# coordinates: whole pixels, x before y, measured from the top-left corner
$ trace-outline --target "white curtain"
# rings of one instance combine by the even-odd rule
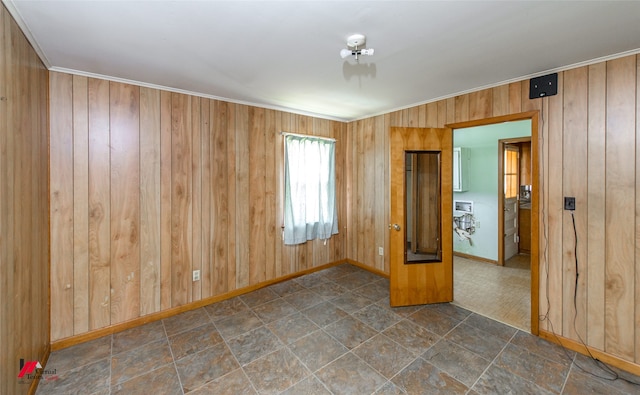
[[[318,238],[325,240],[338,233],[335,186],[335,141],[319,138],[294,135],[285,135],[285,195],[284,218],[284,242],[288,245],[298,244]]]

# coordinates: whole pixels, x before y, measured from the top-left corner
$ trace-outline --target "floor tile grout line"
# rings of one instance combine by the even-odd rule
[[[245,370],[244,367],[237,358],[237,357],[233,352],[233,351],[230,345],[224,337],[223,336],[223,341],[229,352],[238,366],[238,369],[240,369],[247,380],[256,393],[257,394],[259,394],[259,392],[255,386],[255,385],[251,380]],[[213,380],[210,381],[204,384],[205,386]],[[228,372],[227,374],[231,373],[232,372]],[[225,375],[221,376],[222,377]]]
[[[109,393],[113,392],[112,391],[112,379],[113,371],[112,367],[113,363],[113,353],[114,337],[114,333],[108,336],[110,336],[110,347],[109,366],[108,385]]]
[[[363,361],[366,365],[372,369],[385,379],[386,381],[374,391],[374,393],[384,387],[387,383],[391,383],[395,385],[391,380],[399,374],[405,369],[416,361],[416,360],[422,356],[417,356],[412,359],[407,363],[400,368],[391,378],[386,377],[383,373],[379,371],[374,367],[370,365],[367,361],[357,355],[354,351],[358,348],[362,346],[367,342],[371,340],[373,337],[362,343],[350,351],[356,357]],[[397,344],[411,354],[411,352],[401,345]],[[381,333],[377,334],[385,336],[393,341],[394,340]]]
[[[566,375],[563,381],[559,394],[563,394],[572,371],[574,365],[575,355],[573,359],[574,360],[572,360]]]
[[[516,334],[513,334],[510,339],[509,341],[505,342],[504,346],[502,348],[490,362],[480,375],[478,377],[473,384],[469,387],[469,391],[471,391],[477,384],[480,380],[494,364],[499,356],[504,351],[515,335]]]
[[[164,320],[162,320],[162,325],[171,356],[172,360],[172,364],[180,387],[180,390],[182,393],[184,395],[184,387],[182,383],[182,379],[179,372],[176,361],[175,355],[171,346],[171,342],[169,341],[169,337],[166,330],[166,326],[164,324]]]
[[[523,345],[518,344],[511,342],[509,343],[514,347],[525,350],[530,353],[549,362],[551,362],[555,364],[559,364],[563,365],[568,362],[569,368],[575,364],[575,360],[576,354],[574,353],[573,357],[569,358],[569,355],[563,354],[568,360],[563,360],[563,361],[551,358],[543,353],[532,350]],[[514,336],[514,338],[521,332],[527,335],[534,336],[523,331],[517,331]]]
[[[309,373],[309,374],[297,382],[293,384],[281,392],[286,391],[294,387],[301,382],[309,378],[309,377],[313,377],[324,387],[331,393],[333,392],[328,388],[324,382],[317,377],[315,373],[323,367],[321,367],[314,371],[296,355],[290,347],[290,344],[287,344],[283,347],[288,350],[288,352],[302,364]]]

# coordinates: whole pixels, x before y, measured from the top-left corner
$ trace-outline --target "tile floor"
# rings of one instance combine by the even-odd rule
[[[52,353],[46,367],[48,371],[55,369],[57,375],[41,381],[37,394],[431,394],[439,393],[466,394],[619,394],[640,393],[640,388],[624,382],[596,378],[581,369],[605,375],[586,358],[514,328],[450,304],[390,309],[388,305],[388,280],[351,265],[345,264],[281,283],[241,296]],[[625,376],[637,382],[640,378]]]

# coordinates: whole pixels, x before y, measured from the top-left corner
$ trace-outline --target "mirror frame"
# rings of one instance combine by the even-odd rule
[[[442,262],[442,214],[441,210],[442,190],[442,151],[438,150],[404,150],[405,171],[404,188],[407,201],[405,204],[405,222],[404,243],[405,247],[404,256],[404,264],[438,263]],[[416,218],[415,213],[410,217],[408,211],[410,198],[415,194],[409,194],[409,185],[411,185],[412,191],[415,191],[413,181],[409,177],[408,171],[412,156],[420,154],[436,155],[437,169],[436,174],[437,178],[436,183],[436,199],[431,201],[431,205],[435,208],[436,214],[436,252],[431,254],[427,253],[416,253],[418,254],[409,253],[410,249],[409,230],[415,228],[417,232],[417,227],[410,225],[410,218]],[[411,234],[413,240],[417,239],[417,234]],[[412,164],[412,175],[414,169]]]

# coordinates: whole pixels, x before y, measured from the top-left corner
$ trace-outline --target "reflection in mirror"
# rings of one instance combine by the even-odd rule
[[[440,151],[435,151],[405,151],[406,177],[406,221],[405,225],[406,245],[405,264],[437,262],[442,262],[440,231],[441,233],[440,206],[441,193],[440,178]]]

